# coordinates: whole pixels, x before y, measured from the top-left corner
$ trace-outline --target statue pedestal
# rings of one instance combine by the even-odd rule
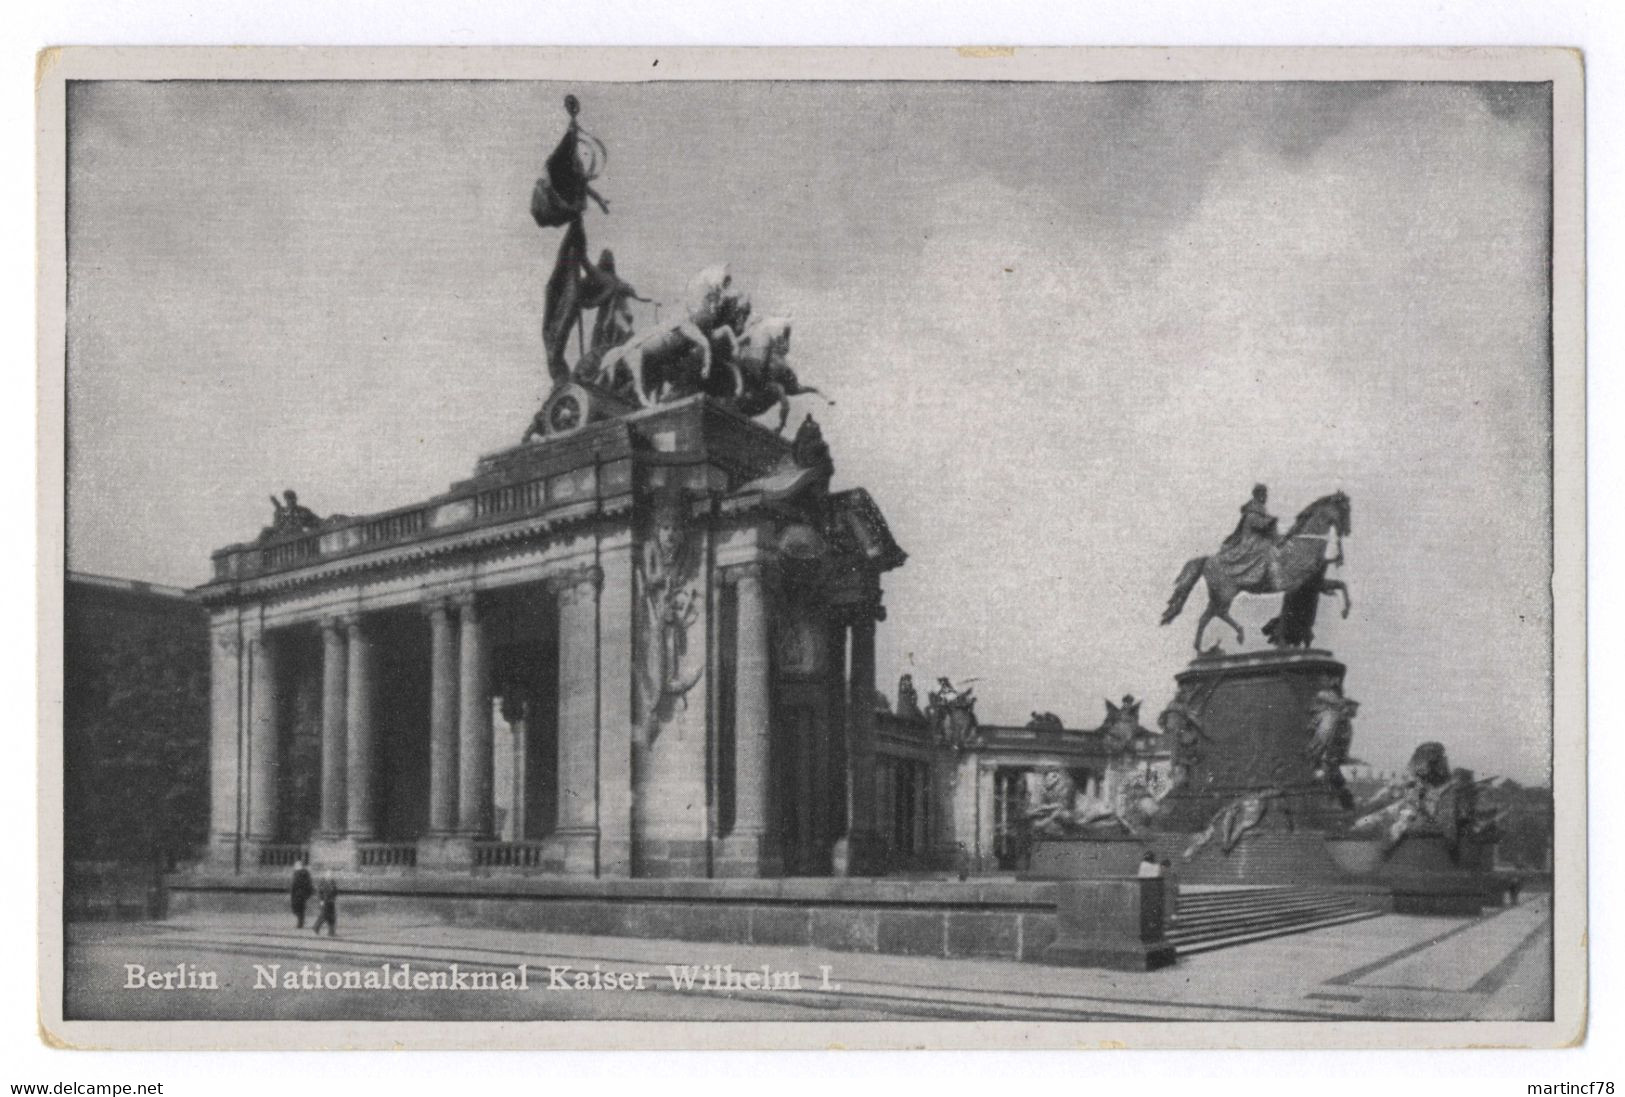
[[[1312,649],[1275,649],[1251,653],[1201,656],[1176,676],[1180,699],[1196,710],[1207,737],[1198,741],[1188,757],[1189,779],[1165,800],[1157,821],[1158,829],[1193,833],[1203,830],[1218,812],[1239,799],[1257,792],[1275,792],[1258,831],[1340,831],[1351,821],[1352,812],[1342,807],[1334,791],[1315,778],[1308,752],[1313,699],[1322,688],[1341,688],[1345,667],[1328,652]]]
[[[1505,884],[1493,871],[1494,843],[1463,840],[1453,857],[1447,839],[1438,833],[1411,834],[1385,855],[1379,838],[1333,840],[1326,843],[1337,863],[1352,877],[1379,884],[1391,891],[1395,913],[1438,915],[1478,915],[1485,905],[1499,905]]]
[[[1200,656],[1176,676],[1179,701],[1195,714],[1205,735],[1187,737],[1175,747],[1175,765],[1187,769],[1187,780],[1164,800],[1154,825],[1162,835],[1157,851],[1170,857],[1186,882],[1242,884],[1322,884],[1340,882],[1345,876],[1327,849],[1326,837],[1344,832],[1355,814],[1341,803],[1336,790],[1317,778],[1309,751],[1315,696],[1324,689],[1341,689],[1345,667],[1326,651],[1313,649],[1271,649],[1257,652]],[[1240,805],[1214,827],[1213,838],[1187,861],[1182,855],[1196,837],[1235,805]]]
[[[1034,837],[1028,867],[1023,877],[1063,879],[1094,879],[1112,877],[1134,876],[1147,850],[1154,847],[1147,840],[1119,833],[1097,835],[1087,834],[1073,836]]]

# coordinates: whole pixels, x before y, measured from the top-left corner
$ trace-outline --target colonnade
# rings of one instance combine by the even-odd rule
[[[212,827],[215,863],[243,871],[265,864],[258,851],[275,846],[288,830],[278,813],[285,692],[295,687],[284,651],[296,628],[320,627],[320,817],[309,847],[333,863],[355,862],[359,847],[380,844],[387,706],[381,704],[383,647],[391,638],[377,611],[353,609],[271,627],[238,613],[217,619],[213,657]],[[631,875],[635,843],[646,873],[669,874],[680,867],[656,864],[694,814],[689,803],[634,805],[633,579],[629,551],[600,553],[601,564],[543,577],[557,615],[557,819],[547,840],[547,863],[568,875]],[[428,767],[426,825],[410,864],[448,868],[472,863],[471,842],[495,840],[492,608],[472,591],[422,601],[428,639]],[[774,636],[770,564],[751,562],[720,567],[716,578],[734,588],[733,821],[706,861],[717,875],[777,875],[784,867],[778,844],[774,773]],[[860,613],[841,626],[852,669],[841,686],[846,712],[832,714],[846,761],[846,812],[843,859],[860,854],[874,834],[874,619]],[[652,748],[667,752],[660,774],[704,790],[708,778],[704,745],[673,733]],[[684,854],[681,872],[693,871],[692,855]]]
[[[471,593],[454,598],[438,598],[424,605],[430,633],[430,714],[429,835],[485,838],[493,832],[491,647],[479,604]],[[277,780],[281,765],[278,719],[285,683],[279,649],[286,641],[285,631],[262,628],[215,644],[212,672],[215,699],[215,759],[213,828],[217,837],[235,835],[241,817],[245,837],[255,843],[272,843],[279,833]],[[322,681],[319,839],[369,841],[378,836],[378,642],[367,614],[353,613],[322,618]],[[247,713],[248,733],[244,742],[246,788],[225,772],[236,727],[228,703],[233,692]]]

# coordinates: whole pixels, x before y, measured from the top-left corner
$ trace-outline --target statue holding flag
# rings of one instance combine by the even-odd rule
[[[564,104],[570,120],[564,134],[546,162],[546,175],[536,180],[531,199],[531,214],[540,228],[568,226],[547,286],[544,304],[543,335],[549,374],[555,387],[570,380],[570,368],[564,358],[570,332],[578,326],[589,299],[603,310],[610,300],[609,281],[614,279],[612,255],[608,262],[608,277],[589,262],[583,216],[590,198],[607,215],[610,207],[591,185],[608,160],[606,147],[578,124],[580,104],[574,95],[567,95]]]
[[[722,263],[708,265],[692,278],[681,310],[674,318],[645,330],[635,330],[631,301],[660,304],[642,295],[617,273],[614,252],[603,248],[596,264],[589,258],[585,215],[591,203],[608,215],[609,203],[592,186],[608,162],[606,146],[579,124],[580,101],[568,94],[563,102],[570,121],[532,189],[530,210],[538,227],[566,229],[544,292],[543,345],[552,390],[524,436],[524,440],[572,431],[597,417],[704,393],[749,418],[777,410],[780,433],[788,422],[791,397],[824,394],[800,381],[788,362],[791,324],[787,317],[770,317],[751,324],[751,300]],[[573,330],[578,349],[568,352]]]

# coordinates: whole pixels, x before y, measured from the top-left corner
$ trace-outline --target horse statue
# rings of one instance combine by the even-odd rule
[[[1320,498],[1303,510],[1285,536],[1273,537],[1274,519],[1249,527],[1251,517],[1262,517],[1261,505],[1250,517],[1245,507],[1243,524],[1218,554],[1189,559],[1179,575],[1160,624],[1167,625],[1179,615],[1198,580],[1206,580],[1209,602],[1196,629],[1195,646],[1200,653],[1205,628],[1215,617],[1231,626],[1239,643],[1244,642],[1244,629],[1228,615],[1237,594],[1286,593],[1281,614],[1266,627],[1266,634],[1275,647],[1307,645],[1319,595],[1341,593],[1343,600],[1342,616],[1347,617],[1351,607],[1346,584],[1326,577],[1328,565],[1341,563],[1341,539],[1351,532],[1350,499],[1341,491]]]
[[[816,395],[831,403],[817,388],[802,384],[787,361],[792,329],[791,319],[782,317],[765,317],[752,323],[738,343],[734,358],[742,378],[742,389],[735,401],[735,408],[743,415],[754,417],[777,407],[779,411],[778,431],[783,432],[791,410],[790,396]]]
[[[711,377],[713,362],[712,337],[720,337],[731,349],[726,361],[732,378],[732,394],[736,397],[743,391],[743,379],[733,359],[737,356],[739,334],[729,320],[738,314],[748,315],[748,298],[734,285],[726,263],[702,269],[689,284],[687,318],[676,321],[606,351],[598,366],[597,382],[609,388],[629,387],[643,407],[654,406],[663,387],[701,389]],[[690,363],[696,350],[700,359],[697,373],[691,373]]]

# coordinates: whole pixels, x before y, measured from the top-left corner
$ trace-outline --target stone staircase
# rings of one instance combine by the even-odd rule
[[[1177,919],[1167,928],[1167,936],[1181,957],[1372,918],[1386,912],[1379,895],[1356,892],[1344,892],[1297,886],[1226,886],[1183,890],[1178,902]]]
[[[1151,842],[1159,856],[1170,860],[1182,883],[1193,884],[1309,885],[1337,883],[1347,879],[1328,852],[1323,836],[1313,831],[1290,832],[1261,830],[1246,835],[1230,853],[1225,854],[1217,841],[1203,848],[1188,862],[1181,855],[1192,836],[1168,834],[1155,836]]]

